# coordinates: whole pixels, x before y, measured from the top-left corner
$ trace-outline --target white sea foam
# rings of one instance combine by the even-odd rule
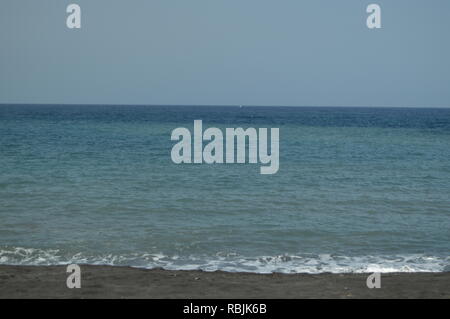
[[[248,257],[235,254],[219,253],[213,256],[202,255],[194,256],[180,256],[176,255],[170,256],[160,253],[134,253],[123,255],[106,254],[102,255],[97,255],[81,253],[69,254],[57,249],[41,249],[17,247],[7,247],[0,249],[0,264],[19,265],[58,265],[74,263],[82,264],[128,266],[143,268],[154,268],[159,267],[172,270],[193,270],[200,269],[206,271],[214,271],[219,270],[232,272],[277,273],[322,273],[326,272],[337,273],[406,272],[437,272],[448,271],[450,264],[450,257],[441,257],[417,254],[386,256],[345,256],[326,254],[283,255],[273,256]]]

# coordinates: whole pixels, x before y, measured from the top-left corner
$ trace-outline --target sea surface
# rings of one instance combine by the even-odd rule
[[[76,263],[123,265],[148,268],[222,270],[226,271],[304,273],[339,272],[450,271],[450,109],[388,108],[156,106],[0,105],[0,264],[45,265]],[[178,127],[192,128],[195,119],[201,119],[204,127],[280,128],[280,169],[276,175],[260,175],[260,164],[173,164],[170,154],[173,143],[170,139],[172,130]]]

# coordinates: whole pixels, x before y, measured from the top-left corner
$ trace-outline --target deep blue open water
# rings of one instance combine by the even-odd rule
[[[262,272],[450,271],[450,109],[384,108],[332,108],[148,106],[42,106],[1,105],[0,110],[0,264],[53,264],[80,263],[126,265],[151,268],[216,270]],[[280,169],[276,175],[259,174],[260,164],[174,164],[171,159],[171,131],[178,127],[192,128],[195,119],[202,119],[204,127],[278,127],[280,131]]]

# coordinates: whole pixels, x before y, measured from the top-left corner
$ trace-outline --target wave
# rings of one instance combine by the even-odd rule
[[[170,256],[160,253],[133,253],[120,255],[108,254],[98,254],[100,255],[82,253],[70,254],[57,249],[45,249],[14,247],[7,247],[0,250],[0,264],[7,265],[51,265],[80,264],[121,266],[128,266],[142,268],[161,268],[169,270],[192,270],[265,273],[368,273],[379,272],[383,273],[396,272],[443,272],[450,271],[450,257],[442,257],[420,254],[398,255],[361,256],[346,256],[330,254],[307,254],[248,257],[230,253],[218,253],[214,255],[179,256],[175,255]]]

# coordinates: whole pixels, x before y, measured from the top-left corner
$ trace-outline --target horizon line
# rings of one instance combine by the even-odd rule
[[[366,105],[358,106],[332,105],[275,105],[235,104],[145,104],[141,103],[135,104],[102,103],[101,103],[0,103],[0,106],[41,106],[45,105],[52,106],[123,106],[162,107],[234,107],[242,108],[240,107],[247,107],[251,108],[256,107],[264,107],[297,108],[397,108],[406,109],[410,108],[429,109],[445,109],[450,108],[450,106],[428,106],[430,107],[422,106],[375,106],[377,105],[370,106]]]

